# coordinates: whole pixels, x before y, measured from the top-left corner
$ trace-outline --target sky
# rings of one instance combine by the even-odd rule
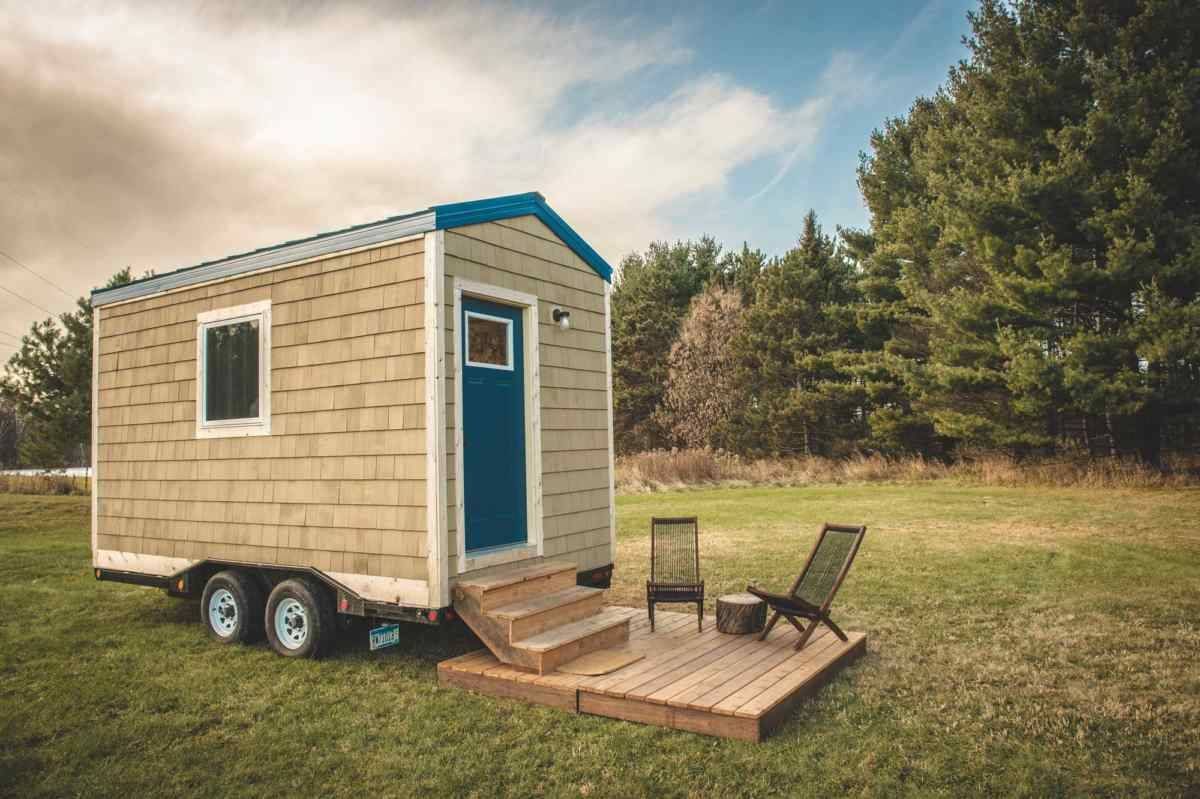
[[[803,214],[812,207],[825,227],[869,225],[854,173],[873,130],[943,84],[950,67],[963,57],[969,0],[718,3],[679,2],[497,3],[306,2],[102,3],[0,0],[0,358],[6,360],[31,322],[61,312],[122,267],[159,272],[436,204],[536,190],[612,264],[652,242],[712,235],[731,249],[749,244],[778,255],[794,243]]]

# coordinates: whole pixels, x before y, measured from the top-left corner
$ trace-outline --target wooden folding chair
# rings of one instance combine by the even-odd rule
[[[651,631],[655,630],[655,603],[697,603],[698,627],[702,632],[704,591],[704,583],[699,576],[698,521],[696,517],[667,518],[654,517],[651,521],[651,573],[647,585],[647,602]]]
[[[800,632],[800,639],[795,645],[796,650],[802,649],[813,633],[818,623],[826,625],[841,641],[846,641],[848,636],[829,618],[829,608],[856,555],[866,531],[866,526],[848,526],[825,523],[806,563],[787,594],[777,594],[765,591],[754,586],[748,586],[747,591],[764,600],[774,612],[758,639],[764,640],[782,615]],[[805,626],[797,619],[802,619],[808,622]]]

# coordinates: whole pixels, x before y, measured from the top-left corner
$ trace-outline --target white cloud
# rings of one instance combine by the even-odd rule
[[[843,110],[859,101],[876,81],[876,77],[863,63],[860,57],[853,53],[839,52],[834,54],[818,81],[821,91],[820,95],[807,105],[808,115],[813,121],[811,127],[814,133],[836,103]],[[769,192],[784,179],[796,163],[812,146],[812,137],[799,140],[781,161],[777,170],[768,182],[744,200],[746,204],[752,203]]]
[[[798,157],[817,137],[829,100],[820,98],[790,109],[721,75],[693,75],[649,105],[627,105],[621,89],[648,74],[675,74],[691,54],[667,31],[646,31],[618,20],[562,19],[540,13],[475,6],[398,9],[390,5],[291,10],[286,4],[246,15],[237,6],[182,9],[172,4],[41,6],[6,12],[0,26],[0,163],[0,246],[82,292],[123,265],[161,270],[440,202],[537,189],[611,261],[670,232],[661,215],[672,203],[698,193],[721,192],[734,169],[763,156]],[[591,111],[564,124],[561,110],[579,88],[591,90],[603,100]],[[22,330],[35,312],[0,305],[0,328]]]
[[[812,101],[794,109],[780,109],[769,98],[716,77],[705,77],[688,84],[658,104],[621,120],[592,119],[556,137],[547,171],[547,189],[583,218],[597,220],[621,252],[644,245],[651,236],[664,233],[655,213],[686,195],[723,189],[731,173],[738,165],[784,150],[811,146],[819,129],[823,101]],[[572,192],[576,186],[587,186],[587,192]]]

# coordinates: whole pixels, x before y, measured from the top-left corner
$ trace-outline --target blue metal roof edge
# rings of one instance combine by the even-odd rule
[[[570,248],[607,282],[611,282],[613,268],[555,212],[548,206],[540,192],[519,194],[436,206],[425,210],[329,232],[146,277],[118,287],[92,290],[91,297],[93,307],[145,296],[162,291],[235,276],[275,266],[423,232],[529,215],[535,215]]]
[[[538,191],[486,199],[433,206],[436,229],[444,229],[529,215],[535,215],[572,250],[606,281],[611,283],[613,268],[548,205],[542,195]]]

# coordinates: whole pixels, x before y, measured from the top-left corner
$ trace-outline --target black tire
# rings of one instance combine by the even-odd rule
[[[206,582],[200,605],[200,616],[210,637],[221,644],[252,643],[261,639],[263,632],[263,619],[264,599],[259,585],[250,575],[232,570],[225,570],[214,575]]]
[[[282,656],[316,659],[323,656],[329,651],[337,637],[337,631],[333,601],[327,589],[318,582],[306,577],[296,577],[284,581],[275,586],[266,603],[264,622],[270,646]],[[287,631],[281,640],[277,622]]]

